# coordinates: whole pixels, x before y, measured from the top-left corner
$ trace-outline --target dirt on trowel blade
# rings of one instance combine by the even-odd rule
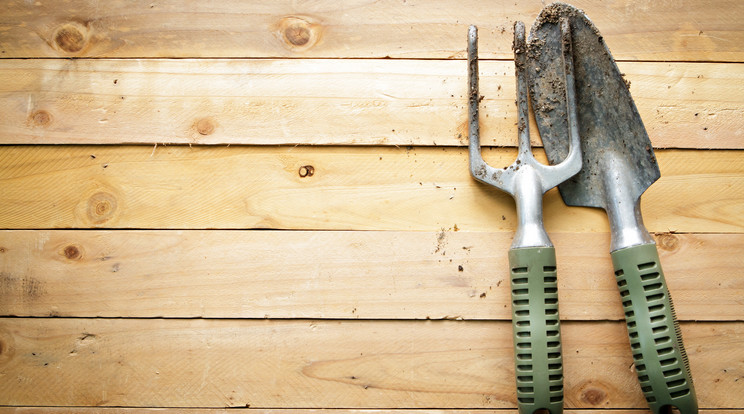
[[[649,138],[624,79],[598,30],[582,11],[564,3],[554,3],[543,10],[533,26],[528,41],[528,70],[531,97],[537,125],[550,163],[557,164],[565,158],[568,152],[568,131],[565,98],[565,85],[562,75],[559,18],[569,17],[571,28],[579,129],[584,157],[583,168],[576,176],[560,185],[559,190],[567,205],[606,208],[605,185],[609,185],[608,169],[634,178],[629,193],[637,197],[660,176]]]

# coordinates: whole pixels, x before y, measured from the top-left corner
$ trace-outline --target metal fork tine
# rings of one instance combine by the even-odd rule
[[[468,66],[469,88],[468,92],[469,100],[469,160],[471,173],[477,179],[486,182],[487,173],[488,167],[482,158],[479,135],[479,103],[478,101],[479,87],[478,51],[477,47],[478,37],[477,26],[471,25],[468,32]]]
[[[518,138],[519,158],[523,164],[525,162],[531,163],[533,159],[531,150],[529,126],[528,87],[527,88],[526,56],[525,26],[523,22],[519,21],[514,23],[514,38],[513,43],[515,67],[517,90],[518,124]]]
[[[470,25],[468,35],[468,58],[469,92],[469,121],[470,147],[477,146],[480,153],[479,128],[479,106],[478,102],[479,86],[478,50],[477,47],[478,35],[476,26]]]
[[[576,97],[574,79],[574,73],[572,43],[572,39],[570,23],[567,17],[562,17],[560,21],[564,70],[564,75],[566,87],[567,112],[569,130],[570,148],[570,152],[567,158],[569,160],[576,154],[580,154],[580,144],[578,122]]]
[[[565,87],[565,95],[567,110],[567,118],[569,142],[569,152],[565,159],[559,164],[551,166],[539,165],[540,173],[542,177],[545,190],[549,189],[554,187],[576,174],[581,168],[581,154],[577,110],[576,96],[575,92],[571,30],[570,23],[566,16],[560,19],[561,42]]]

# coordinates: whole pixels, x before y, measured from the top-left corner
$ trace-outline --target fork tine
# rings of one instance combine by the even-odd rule
[[[556,186],[579,172],[582,167],[582,159],[578,123],[576,96],[575,92],[571,29],[569,20],[563,16],[560,20],[561,48],[564,72],[563,76],[565,87],[565,97],[567,109],[567,115],[569,143],[569,152],[565,159],[558,164],[549,166],[538,163],[545,191]]]
[[[479,104],[478,100],[479,86],[478,51],[477,47],[478,37],[477,26],[471,25],[468,32],[468,65],[469,87],[468,93],[469,99],[469,143],[470,165],[471,170],[475,176],[478,169],[483,169],[483,163],[481,154],[479,134]]]
[[[567,159],[572,160],[578,153],[580,157],[580,143],[577,116],[577,108],[574,79],[574,74],[571,30],[568,18],[564,16],[560,19],[561,39],[562,53],[564,68],[564,76],[566,87],[567,115],[568,121],[570,145],[569,152]]]
[[[518,123],[518,139],[519,157],[523,162],[527,161],[531,161],[532,157],[530,141],[529,122],[528,92],[526,66],[526,53],[525,26],[523,22],[517,21],[514,25],[514,39],[513,44],[517,91]]]
[[[470,134],[479,144],[479,126],[478,122],[479,110],[478,100],[479,88],[478,47],[477,46],[478,38],[477,26],[470,25],[468,35],[468,64],[469,86],[469,110]]]

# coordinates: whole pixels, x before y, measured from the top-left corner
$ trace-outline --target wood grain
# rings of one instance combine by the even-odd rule
[[[0,230],[0,316],[0,414],[179,412],[207,414],[236,411],[264,414],[516,414],[508,283],[505,255],[517,222],[510,197],[473,181],[467,169],[465,38],[468,24],[480,26],[481,127],[487,160],[503,167],[515,159],[516,128],[511,26],[516,19],[530,24],[546,2],[453,0],[250,1],[192,2],[184,1],[0,0]],[[741,159],[744,142],[744,2],[733,0],[698,1],[575,0],[599,27],[627,80],[658,157],[663,177],[643,197],[643,218],[655,235],[683,331],[702,414],[744,414],[744,164]],[[555,189],[545,197],[545,223],[557,248],[567,414],[635,414],[648,410],[636,378],[609,257],[607,221],[602,211],[565,207]],[[533,145],[540,145],[533,123]]]
[[[323,321],[301,320],[277,321],[213,320],[28,319],[0,319],[0,340],[3,344],[0,364],[5,380],[0,383],[0,401],[5,405],[192,407],[226,407],[235,406],[301,408],[515,408],[511,329],[509,322],[401,321]],[[646,406],[635,375],[623,322],[565,322],[562,327],[566,408],[642,408]],[[729,408],[744,405],[744,369],[744,323],[683,323],[682,327],[701,408]]]
[[[3,61],[0,72],[0,144],[119,144],[123,143],[252,144],[446,145],[467,146],[467,117],[466,64],[462,61],[353,60],[103,60],[16,59]],[[628,62],[619,64],[631,84],[631,90],[655,148],[744,148],[744,99],[739,91],[744,90],[744,75],[739,64],[712,64]],[[481,62],[481,125],[484,145],[516,146],[515,84],[512,62]],[[534,145],[541,143],[534,132]]]
[[[113,317],[307,318],[358,319],[511,319],[508,265],[505,257],[513,236],[509,233],[429,232],[188,231],[137,231],[1,231],[0,239],[0,315],[30,316]],[[744,235],[664,234],[657,236],[661,257],[680,320],[744,320],[744,260],[739,253],[744,249]],[[623,315],[609,254],[609,235],[604,233],[576,234],[552,234],[558,252],[560,316],[565,320],[623,320]]]
[[[468,170],[467,151],[459,148],[331,147],[242,147],[44,146],[0,146],[0,228],[252,228],[354,230],[419,230],[514,231],[516,221],[514,203],[508,195],[472,180]],[[668,150],[656,152],[663,177],[648,190],[643,198],[643,217],[651,232],[743,232],[744,166],[737,151],[696,152]],[[556,190],[551,190],[544,199],[545,224],[549,232],[607,232],[606,216],[600,209],[566,208]],[[514,149],[490,149],[483,154],[493,166],[510,165],[516,157]]]
[[[222,1],[218,4],[192,2],[108,1],[104,4],[87,0],[60,0],[45,4],[16,0],[6,0],[1,18],[0,51],[3,57],[323,57],[463,58],[467,26],[474,23],[480,27],[483,56],[490,58],[511,58],[512,22],[522,19],[529,26],[544,5],[541,1],[518,2],[501,0],[489,2],[448,0],[430,4],[417,1],[384,1],[360,0],[340,2],[329,0],[301,3],[286,0],[269,2]],[[572,4],[585,10],[601,31],[616,58],[630,60],[738,61],[744,60],[744,33],[740,24],[744,16],[742,3],[735,0],[704,2],[685,0],[672,3],[623,0],[609,3],[598,0],[577,0]]]
[[[47,414],[51,413],[70,414],[92,414],[96,413],[115,414],[128,414],[136,412],[167,414],[175,413],[202,414],[225,414],[249,411],[253,414],[335,414],[341,412],[352,414],[421,414],[422,410],[412,409],[281,409],[259,409],[247,407],[213,408],[145,408],[93,407],[56,407],[52,408],[38,407],[0,407],[0,414]],[[475,410],[459,409],[448,409],[426,410],[426,414],[516,414],[518,409],[479,409]],[[564,414],[597,414],[601,413],[616,414],[638,414],[639,410],[617,409],[565,409]],[[741,414],[742,409],[718,409],[714,410],[702,409],[698,413],[705,414]]]

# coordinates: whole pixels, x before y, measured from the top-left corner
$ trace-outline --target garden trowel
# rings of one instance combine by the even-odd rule
[[[567,106],[564,100],[556,99],[566,87],[563,76],[561,22],[567,19],[571,27],[575,88],[583,165],[580,173],[558,186],[566,205],[602,208],[607,212],[611,233],[611,254],[626,320],[631,349],[642,392],[654,414],[676,408],[683,414],[697,413],[697,403],[686,354],[654,240],[643,225],[640,206],[640,195],[661,176],[649,138],[623,78],[598,30],[582,11],[566,4],[556,3],[544,8],[532,29],[528,41],[528,77],[530,84],[530,96],[537,124],[549,160],[553,165],[562,162],[569,153]]]

